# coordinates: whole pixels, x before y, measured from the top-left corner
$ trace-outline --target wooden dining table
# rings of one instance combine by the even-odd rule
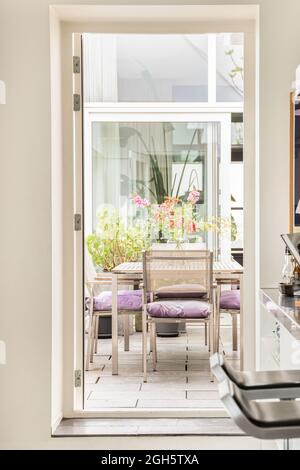
[[[120,280],[124,284],[127,280],[129,284],[135,284],[143,280],[143,269],[142,262],[124,262],[115,267],[111,272],[112,276],[112,375],[118,375],[118,309],[117,305],[118,295],[118,285]],[[213,274],[214,282],[218,285],[238,283],[240,287],[241,304],[240,315],[240,358],[241,368],[242,370],[243,358],[243,346],[242,342],[243,332],[242,298],[243,286],[243,268],[239,263],[234,260],[226,262],[213,262]],[[124,327],[128,328],[128,324]]]

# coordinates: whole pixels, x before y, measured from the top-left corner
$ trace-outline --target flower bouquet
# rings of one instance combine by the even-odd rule
[[[227,228],[227,224],[225,220],[220,218],[213,218],[209,220],[202,217],[200,215],[198,202],[200,198],[200,192],[193,189],[188,195],[185,201],[176,197],[166,197],[162,204],[151,204],[149,200],[138,195],[133,196],[133,202],[137,207],[146,211],[147,215],[148,236],[150,240],[160,243],[174,243],[178,247],[190,241],[199,242],[203,241],[203,234],[209,231],[220,232]]]

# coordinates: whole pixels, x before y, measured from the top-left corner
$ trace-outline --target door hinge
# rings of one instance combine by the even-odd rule
[[[73,56],[73,73],[80,73],[80,57],[78,56]]]
[[[81,231],[82,226],[81,221],[81,214],[75,214],[74,217],[74,230],[77,231]]]
[[[74,375],[74,384],[76,388],[81,387],[82,383],[82,374],[81,370],[75,370]]]
[[[81,107],[81,98],[79,94],[74,94],[73,97],[73,110],[76,111],[80,111]]]

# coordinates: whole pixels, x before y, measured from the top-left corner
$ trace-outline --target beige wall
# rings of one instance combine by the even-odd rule
[[[52,231],[51,220],[51,142],[49,4],[96,4],[100,1],[0,0],[0,78],[7,84],[7,104],[0,107],[0,212],[2,217],[0,235],[0,338],[7,342],[7,366],[0,366],[0,448],[11,447],[78,447],[105,448],[119,445],[120,439],[54,440],[50,438],[51,409],[51,340],[52,280],[59,289],[61,270],[58,252],[52,253],[51,244]],[[261,284],[265,286],[276,285],[282,265],[282,247],[279,234],[288,230],[289,96],[289,90],[295,74],[295,68],[300,62],[300,30],[298,26],[300,11],[300,0],[199,0],[194,2],[189,0],[188,4],[261,4],[260,45],[260,107],[261,265]],[[147,439],[132,440],[122,439],[122,446],[146,446]],[[138,4],[179,3],[185,2],[138,0]],[[51,273],[52,255],[56,260],[57,271]],[[55,203],[56,221],[61,216]],[[58,294],[57,309],[61,309],[61,300]],[[58,369],[55,377],[60,377],[62,372]],[[58,396],[57,410],[61,407]],[[118,4],[129,2],[118,0]],[[58,193],[56,201],[61,200]]]

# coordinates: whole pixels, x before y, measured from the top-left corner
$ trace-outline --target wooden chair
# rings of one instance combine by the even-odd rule
[[[144,382],[147,382],[147,345],[148,339],[147,326],[150,332],[153,367],[156,371],[157,356],[156,333],[156,324],[164,322],[195,323],[207,325],[209,330],[209,348],[214,353],[214,315],[216,303],[215,287],[213,283],[213,253],[207,250],[175,250],[155,251],[151,250],[143,253],[143,333],[143,366]]]
[[[224,280],[218,284],[217,295],[216,323],[216,336],[215,338],[216,352],[219,352],[220,336],[220,321],[222,313],[226,313],[230,315],[232,320],[232,347],[233,351],[238,351],[238,315],[240,315],[240,298],[239,281],[235,281],[234,283],[232,279]],[[222,285],[231,285],[231,290],[221,291]],[[236,289],[232,289],[235,285]]]
[[[106,308],[101,309],[97,308],[97,300],[101,294],[104,294],[103,289],[106,286],[111,286],[112,282],[112,274],[104,272],[97,275],[90,256],[87,254],[85,258],[85,279],[87,308],[87,344],[85,356],[85,370],[89,370],[90,365],[93,361],[94,356],[97,352],[99,324],[99,318],[106,316],[111,315],[111,304]],[[142,304],[140,301],[140,308],[136,309],[127,308],[123,308],[118,309],[118,315],[122,315],[124,319],[124,351],[129,351],[129,316],[131,315],[142,314]],[[124,281],[121,285],[132,288],[136,291],[140,285],[134,281]],[[128,294],[135,292],[132,290],[128,290]]]

